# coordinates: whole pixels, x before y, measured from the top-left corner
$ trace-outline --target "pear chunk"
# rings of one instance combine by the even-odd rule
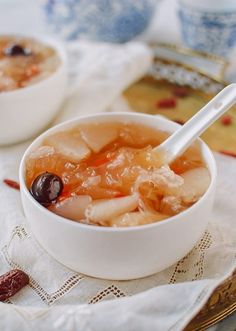
[[[109,124],[99,124],[99,126],[95,125],[83,125],[81,129],[80,128],[81,136],[86,143],[93,151],[93,152],[97,153],[103,149],[106,146],[115,140],[118,136],[118,129],[116,126]]]
[[[56,152],[60,153],[61,154],[70,161],[73,162],[79,162],[89,157],[91,153],[91,151],[79,134],[74,135],[71,133],[62,132],[55,134],[52,136],[47,138],[45,141],[46,144],[51,146],[55,148]]]
[[[110,226],[115,227],[122,227],[137,226],[151,223],[155,222],[160,221],[168,217],[168,216],[165,215],[157,212],[155,213],[145,212],[141,211],[135,211],[137,212],[132,212],[121,215],[111,220],[110,225]]]
[[[49,210],[63,217],[68,218],[72,220],[79,221],[85,217],[85,211],[87,207],[92,200],[93,199],[89,196],[83,195],[79,196],[73,196],[61,201],[56,203],[56,204],[49,207]]]
[[[180,187],[179,194],[183,201],[188,204],[189,203],[193,203],[197,201],[206,191],[210,184],[211,179],[209,171],[205,168],[204,167],[200,167],[187,171],[181,175],[184,181],[183,185]]]
[[[134,194],[136,195],[121,197],[122,198],[117,198],[106,200],[98,200],[91,203],[87,208],[85,212],[85,215],[88,220],[98,224],[108,226],[108,224],[111,219],[128,212],[133,211],[138,207],[138,195]]]

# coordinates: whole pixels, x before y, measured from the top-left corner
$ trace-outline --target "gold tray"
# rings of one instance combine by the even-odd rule
[[[175,121],[184,123],[191,117],[219,91],[228,84],[218,76],[212,77],[192,67],[176,62],[155,57],[153,65],[148,74],[142,79],[128,88],[124,93],[126,99],[132,109],[138,112],[163,115]],[[232,154],[236,153],[236,107],[232,107],[227,113],[231,118],[233,122],[229,125],[224,125],[220,119],[213,124],[201,137],[213,150]],[[172,108],[157,107],[157,102],[167,98],[175,98],[177,105]],[[178,86],[183,86],[187,94],[185,97],[176,97],[173,93]],[[203,56],[201,52],[200,55]]]
[[[206,330],[206,328],[211,326],[216,323],[228,316],[232,313],[236,311],[236,273],[235,273],[219,286],[213,293],[206,304],[196,316],[192,320],[184,330],[185,331],[199,331]]]
[[[145,77],[128,88],[123,94],[130,107],[135,111],[144,113],[164,115],[172,120],[183,123],[191,117],[219,91],[227,84],[222,77],[227,63],[221,58],[185,49],[180,49],[172,45],[164,45],[169,49],[185,55],[193,55],[199,57],[208,57],[208,60],[217,61],[220,66],[219,74],[215,75],[210,75],[192,66],[164,58],[156,57],[151,68]],[[214,324],[236,311],[236,272],[216,289],[206,304],[193,320],[189,324],[184,331],[201,331]],[[236,156],[236,107],[232,107],[227,113],[232,119],[231,125],[223,125],[220,119],[215,123],[202,135],[202,139],[215,151],[232,154],[232,156]],[[177,103],[175,107],[171,108],[156,107],[158,102],[167,98],[175,98]],[[186,97],[176,97],[173,93],[178,86],[184,86],[186,93]],[[164,46],[163,44],[155,45],[156,48]]]

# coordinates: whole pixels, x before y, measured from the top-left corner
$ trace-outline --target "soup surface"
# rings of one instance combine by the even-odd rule
[[[169,166],[159,166],[159,160],[152,149],[166,139],[169,134],[140,124],[115,122],[117,123],[82,124],[69,130],[56,133],[47,137],[39,147],[30,154],[26,162],[26,184],[34,198],[44,206],[53,212],[66,218],[83,223],[102,226],[112,226],[116,227],[141,225],[160,221],[177,214],[188,208],[200,198],[208,188],[210,181],[210,175],[202,158],[198,142],[193,144],[185,153]]]
[[[60,63],[60,60],[55,51],[49,46],[33,39],[9,36],[2,36],[0,39],[0,92],[15,90],[35,83],[47,77],[57,69]]]

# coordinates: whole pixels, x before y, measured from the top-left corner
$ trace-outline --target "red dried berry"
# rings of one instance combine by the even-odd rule
[[[20,190],[20,186],[19,183],[13,180],[8,179],[4,179],[3,182],[10,187],[17,190]]]
[[[222,119],[220,120],[222,125],[227,126],[231,125],[233,120],[231,115],[226,115],[220,118]]]
[[[46,207],[47,207],[61,195],[64,186],[62,181],[60,177],[54,174],[47,172],[39,175],[33,182],[31,186],[30,191],[31,194],[34,198],[36,200],[42,205]]]
[[[4,55],[12,57],[19,56],[27,56],[31,55],[31,51],[18,44],[14,44],[4,50]]]
[[[0,301],[3,301],[11,297],[17,293],[20,290],[29,283],[29,278],[27,274],[21,270],[17,269],[14,269],[0,276]]]
[[[175,108],[177,104],[177,102],[175,98],[166,98],[164,99],[158,100],[156,104],[157,107],[160,108]]]
[[[175,96],[181,98],[187,97],[189,94],[188,89],[185,87],[177,86],[173,88],[172,93]]]
[[[180,119],[176,119],[173,121],[179,124],[182,125],[186,124],[184,123],[186,122]]]
[[[118,191],[116,195],[114,196],[117,198],[124,197],[126,196],[122,193]]]
[[[224,150],[220,150],[222,151],[218,151],[222,154],[236,158],[236,153]]]

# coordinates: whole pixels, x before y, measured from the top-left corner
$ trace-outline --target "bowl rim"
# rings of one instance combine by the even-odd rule
[[[217,15],[222,17],[230,14],[232,16],[236,14],[236,5],[235,3],[233,4],[232,0],[224,0],[224,6],[223,6],[215,1],[214,2],[214,6],[213,8],[212,3],[206,3],[206,0],[202,1],[195,2],[187,0],[178,0],[178,6],[180,11],[184,9],[189,10],[195,13],[199,16],[209,15]]]
[[[39,212],[44,213],[46,217],[51,217],[67,226],[73,226],[82,230],[98,231],[105,232],[135,232],[150,229],[177,221],[189,213],[195,210],[212,192],[215,186],[217,174],[216,162],[212,152],[205,142],[198,138],[201,144],[201,148],[205,151],[207,156],[205,158],[211,177],[211,181],[209,186],[205,193],[201,196],[199,200],[187,209],[176,215],[169,217],[163,221],[146,224],[140,226],[122,227],[114,227],[91,225],[85,224],[71,220],[56,214],[50,211],[37,202],[32,196],[26,186],[25,179],[25,162],[30,152],[47,136],[52,133],[59,131],[65,127],[67,128],[75,126],[82,120],[94,118],[112,118],[117,116],[124,117],[124,120],[119,120],[125,122],[128,116],[131,123],[133,118],[155,118],[155,121],[165,122],[167,125],[170,124],[177,129],[181,127],[181,125],[163,117],[148,114],[127,112],[113,112],[109,113],[103,112],[105,113],[99,113],[81,116],[75,118],[56,125],[47,130],[37,137],[27,148],[21,160],[19,170],[19,174],[21,193],[25,195]],[[143,124],[147,126],[149,124]],[[210,164],[211,170],[209,167]]]
[[[51,37],[41,35],[33,34],[18,33],[14,34],[12,33],[6,34],[8,33],[2,33],[4,34],[0,34],[0,39],[6,37],[13,37],[17,38],[18,37],[20,38],[31,39],[37,42],[37,41],[52,48],[56,53],[60,60],[60,62],[58,66],[55,71],[51,73],[48,77],[42,79],[35,83],[31,85],[28,85],[24,87],[8,91],[4,91],[0,92],[0,98],[7,96],[5,97],[11,96],[14,94],[27,93],[27,91],[33,90],[36,88],[53,79],[62,72],[64,71],[67,66],[68,61],[67,56],[66,50],[63,46],[63,43],[58,40]]]

